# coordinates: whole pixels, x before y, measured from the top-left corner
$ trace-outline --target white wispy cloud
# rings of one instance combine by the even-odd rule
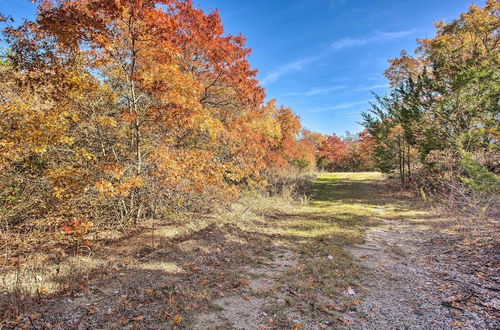
[[[389,88],[389,85],[387,84],[378,84],[376,85],[368,86],[356,88],[355,91],[371,91],[376,89]]]
[[[393,32],[387,32],[375,31],[369,36],[362,38],[351,38],[349,37],[340,39],[334,42],[330,46],[330,48],[335,51],[357,47],[375,43],[379,43],[387,41],[404,37],[412,34],[415,32],[415,28],[410,30],[399,31]]]
[[[368,100],[364,100],[353,102],[341,103],[339,104],[326,107],[313,109],[309,110],[309,112],[323,112],[335,110],[349,109],[359,105],[366,104],[368,107],[369,102],[373,101],[373,99],[366,99]]]
[[[303,92],[294,92],[288,93],[285,95],[296,96],[311,96],[325,94],[333,91],[346,89],[348,87],[344,85],[339,85],[337,86],[319,87],[310,89],[310,90]]]
[[[277,81],[282,76],[294,72],[301,71],[306,67],[319,61],[333,52],[376,43],[381,43],[387,41],[404,37],[414,33],[415,29],[407,30],[392,32],[388,32],[374,31],[370,36],[363,38],[343,38],[333,42],[329,47],[317,55],[297,60],[279,67],[268,74],[261,80],[261,84],[264,85]]]
[[[348,89],[355,92],[364,91],[370,91],[385,88],[389,88],[389,84],[377,84],[375,85],[358,87],[356,88],[351,88],[346,85],[338,85],[323,87],[312,88],[312,89],[302,92],[293,92],[287,93],[284,95],[293,96],[312,96],[324,94],[339,90],[344,90]]]
[[[277,80],[282,76],[291,72],[297,71],[301,71],[305,67],[313,63],[318,61],[322,56],[312,56],[295,61],[282,66],[273,71],[267,75],[261,80],[261,84],[264,85],[268,83],[273,82]]]

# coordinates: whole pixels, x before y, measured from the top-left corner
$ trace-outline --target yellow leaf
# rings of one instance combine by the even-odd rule
[[[173,322],[177,324],[181,323],[183,320],[183,316],[179,314],[178,314],[173,318]]]
[[[44,153],[46,152],[46,148],[44,147],[38,147],[33,149],[34,152],[39,154]]]

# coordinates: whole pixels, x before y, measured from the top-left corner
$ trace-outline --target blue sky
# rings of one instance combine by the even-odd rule
[[[402,49],[414,51],[416,38],[432,37],[434,33],[433,20],[450,21],[468,9],[473,0],[276,0],[193,0],[196,4],[207,10],[218,8],[227,33],[243,33],[248,39],[247,45],[254,50],[250,60],[253,66],[259,70],[259,79],[267,91],[268,99],[276,98],[279,103],[293,108],[300,116],[306,128],[327,134],[336,133],[341,136],[345,131],[358,132],[363,128],[356,123],[361,119],[360,113],[368,108],[368,103],[372,98],[371,90],[382,95],[386,90],[387,82],[383,76],[383,72],[387,66],[387,59],[396,57]],[[0,13],[11,15],[15,18],[33,18],[34,7],[29,0],[0,0]],[[484,0],[476,0],[477,5],[484,5]]]

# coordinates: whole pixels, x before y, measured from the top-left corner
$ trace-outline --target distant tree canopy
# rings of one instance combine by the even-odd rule
[[[316,137],[317,159],[317,167],[323,170],[340,172],[339,171],[353,172],[374,170],[374,164],[372,159],[374,144],[373,139],[368,134],[366,130],[361,133],[353,135],[348,133],[343,139],[334,134],[330,136],[324,136]]]
[[[498,179],[500,152],[500,117],[499,113],[500,105],[500,39],[500,1],[488,0],[484,8],[474,5],[457,19],[448,24],[442,22],[436,23],[436,36],[431,39],[418,39],[419,46],[414,57],[402,52],[400,57],[389,61],[390,67],[385,73],[393,89],[385,96],[378,96],[370,111],[363,114],[363,123],[375,142],[374,157],[377,167],[386,173],[397,171],[404,187],[414,180],[416,170],[425,181],[434,185],[444,181],[459,181],[461,177],[466,177],[462,181],[476,189],[499,190]],[[485,177],[485,171],[491,173]]]

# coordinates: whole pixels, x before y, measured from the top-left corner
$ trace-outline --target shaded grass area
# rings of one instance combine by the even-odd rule
[[[348,250],[349,245],[363,243],[364,232],[370,227],[378,225],[382,220],[402,220],[423,219],[431,216],[420,209],[419,203],[414,200],[399,198],[385,185],[384,178],[380,173],[333,173],[319,175],[309,193],[309,203],[301,207],[296,207],[286,212],[267,212],[264,221],[250,223],[246,230],[258,235],[272,237],[272,241],[298,254],[298,266],[291,269],[280,276],[280,290],[288,296],[286,308],[281,305],[266,305],[268,314],[273,315],[275,319],[274,326],[283,327],[293,327],[291,310],[301,313],[304,319],[322,322],[316,326],[334,325],[338,323],[342,313],[360,303],[346,292],[350,287],[357,289],[357,281],[362,271]]]
[[[381,219],[387,220],[416,217],[424,215],[409,204],[408,201],[400,200],[391,195],[384,185],[382,175],[378,173],[333,173],[320,175],[310,192],[310,203],[293,214],[282,215],[276,225],[276,230],[281,231],[283,239],[289,248],[300,254],[300,266],[283,275],[282,282],[293,295],[301,310],[310,313],[309,318],[323,320],[324,324],[336,324],[341,318],[339,312],[345,312],[360,302],[346,293],[350,287],[356,289],[356,283],[362,271],[347,248],[352,245],[362,243],[364,231],[371,226],[379,225]]]
[[[332,325],[339,321],[339,313],[348,310],[358,303],[344,292],[350,287],[355,288],[361,270],[347,249],[350,245],[363,242],[363,234],[366,228],[377,225],[381,219],[414,219],[426,217],[413,202],[395,197],[384,185],[382,174],[376,173],[335,173],[319,175],[306,198],[300,203],[287,196],[268,197],[249,194],[230,210],[211,218],[205,218],[189,229],[184,222],[159,225],[151,230],[92,255],[93,262],[99,265],[99,276],[66,293],[71,299],[71,303],[56,294],[42,297],[23,315],[3,324],[7,327],[52,324],[97,327],[122,326],[158,327],[171,326],[191,328],[199,312],[215,311],[221,307],[213,304],[214,299],[230,295],[241,295],[249,279],[240,267],[262,267],[281,253],[293,252],[297,257],[297,265],[276,275],[278,285],[264,294],[272,297],[280,295],[285,297],[286,305],[280,304],[271,299],[262,307],[270,317],[262,326],[277,327],[295,327],[297,315],[308,322],[324,322],[320,325]]]

